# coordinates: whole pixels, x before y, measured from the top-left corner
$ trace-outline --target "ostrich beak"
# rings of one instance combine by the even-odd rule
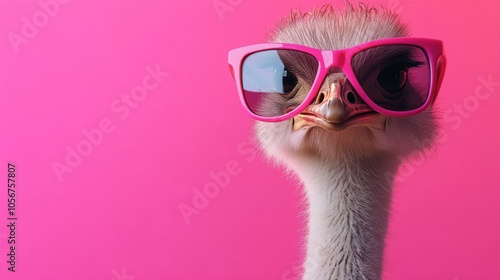
[[[352,126],[364,126],[373,128],[384,131],[386,118],[372,109],[361,99],[343,73],[335,73],[327,77],[316,97],[315,101],[293,119],[293,130],[297,130],[308,127],[321,127],[328,130],[339,131]]]

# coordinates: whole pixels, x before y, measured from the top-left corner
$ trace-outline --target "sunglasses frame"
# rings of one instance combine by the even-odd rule
[[[420,112],[426,109],[435,99],[443,78],[446,66],[446,58],[443,47],[443,42],[435,39],[411,37],[402,37],[400,38],[390,38],[377,40],[368,42],[348,48],[339,50],[322,50],[301,45],[284,43],[269,43],[259,44],[242,47],[229,51],[228,56],[228,61],[230,70],[236,83],[239,94],[240,100],[246,110],[254,119],[269,122],[277,122],[286,120],[295,116],[304,110],[308,105],[312,103],[329,71],[332,67],[336,67],[342,70],[353,87],[365,103],[374,110],[382,114],[390,116],[399,117],[409,116]],[[352,58],[358,53],[374,47],[386,46],[389,45],[405,45],[417,47],[422,49],[428,60],[430,69],[430,82],[429,91],[425,103],[418,108],[406,111],[394,111],[383,108],[372,101],[360,85],[356,76],[352,68]],[[308,94],[302,103],[297,107],[291,111],[283,115],[272,117],[267,117],[256,115],[249,107],[246,101],[242,81],[242,66],[245,59],[250,55],[259,52],[268,50],[287,50],[300,51],[312,55],[318,61],[318,71],[315,79]]]

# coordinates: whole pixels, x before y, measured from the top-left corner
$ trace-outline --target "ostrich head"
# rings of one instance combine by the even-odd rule
[[[399,157],[407,155],[411,151],[431,148],[437,127],[432,103],[424,112],[404,117],[392,117],[377,112],[369,107],[353,87],[351,82],[339,68],[332,67],[323,81],[313,100],[307,108],[292,118],[279,122],[257,122],[256,127],[257,136],[261,145],[269,156],[284,163],[295,170],[300,167],[307,158],[313,158],[330,160],[347,159],[381,153],[387,153]],[[341,11],[328,6],[304,14],[295,11],[281,22],[271,35],[271,42],[298,44],[322,50],[337,50],[349,48],[364,43],[380,39],[409,36],[408,27],[391,11],[384,9],[379,10],[361,4],[357,7],[350,5]],[[291,85],[294,96],[290,99],[297,104],[304,100],[311,88],[311,80],[292,77]],[[286,113],[289,108],[289,102],[280,102],[269,96],[260,109],[278,114]],[[291,59],[287,67],[303,73],[317,71],[304,59]],[[411,83],[402,79],[411,79],[408,73],[394,73],[394,68],[384,75],[391,75],[403,83]],[[370,58],[367,59],[352,66],[369,68]],[[442,72],[445,67],[441,67],[437,72]]]
[[[229,52],[229,59],[243,103],[255,118],[262,121],[256,124],[256,133],[262,147],[269,156],[295,172],[305,184],[305,189],[309,203],[309,227],[307,257],[303,279],[380,279],[384,239],[386,230],[393,178],[387,178],[385,174],[394,174],[402,158],[413,152],[432,148],[437,129],[434,102],[445,69],[445,62],[441,41],[418,38],[400,38],[408,36],[408,29],[395,14],[385,9],[379,10],[360,4],[339,10],[329,6],[303,14],[295,11],[281,22],[271,35],[272,43],[241,48]]]

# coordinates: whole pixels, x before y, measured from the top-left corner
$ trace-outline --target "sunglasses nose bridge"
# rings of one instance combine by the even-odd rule
[[[321,52],[321,53],[323,60],[324,66],[327,70],[333,67],[337,67],[342,68],[345,62],[345,55],[344,51],[340,50],[325,50]]]
[[[319,104],[324,98],[337,98],[341,102],[356,104],[357,103],[364,103],[364,102],[355,91],[352,85],[343,72],[344,65],[346,57],[344,50],[326,50],[321,52],[323,59],[324,67],[327,73],[325,78],[321,85],[320,89],[316,96],[314,103]]]

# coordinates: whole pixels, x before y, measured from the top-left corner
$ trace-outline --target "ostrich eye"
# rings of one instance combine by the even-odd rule
[[[381,108],[393,111],[410,111],[420,108],[428,100],[431,86],[431,71],[429,63],[429,59],[425,51],[419,47],[410,45],[384,45],[363,50],[354,55],[351,61],[353,71],[361,87],[364,91],[369,99]]]
[[[283,71],[282,84],[283,82],[283,92],[286,94],[288,94],[292,92],[297,85],[298,84],[298,80],[295,74],[294,74],[286,68]]]
[[[389,93],[396,93],[400,92],[404,88],[407,81],[408,73],[408,66],[402,63],[398,62],[396,63],[392,63],[385,67],[379,74],[377,78],[378,83],[383,89]]]

